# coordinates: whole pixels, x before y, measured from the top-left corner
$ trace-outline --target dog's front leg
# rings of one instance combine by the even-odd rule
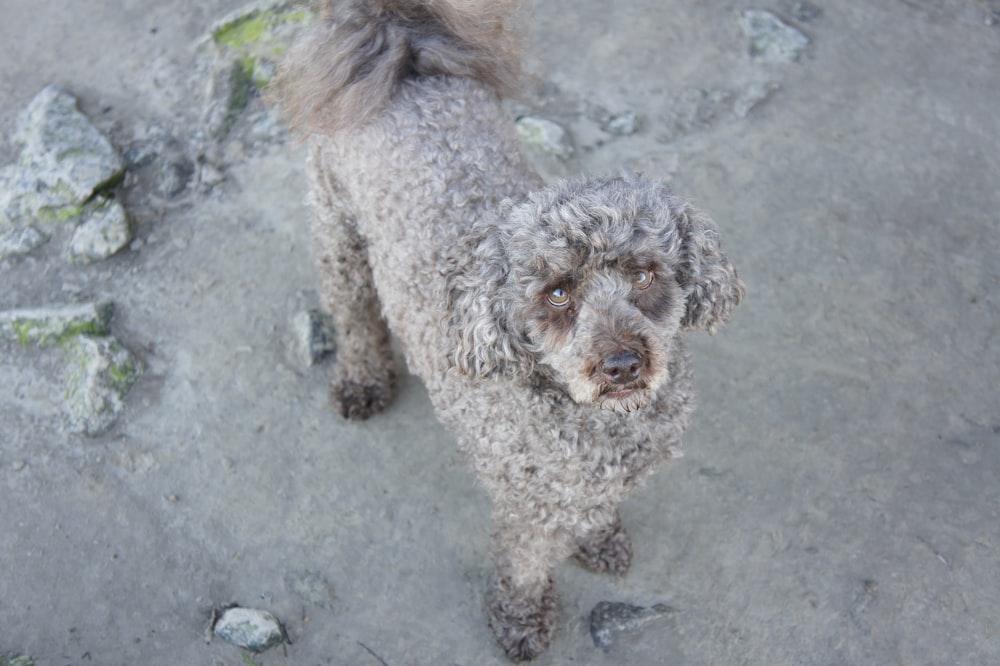
[[[632,558],[632,546],[631,541],[621,522],[619,515],[615,510],[612,520],[607,524],[588,533],[583,537],[577,540],[578,549],[573,555],[573,561],[587,569],[596,573],[607,573],[623,575],[628,571]]]
[[[570,535],[551,526],[529,520],[517,520],[510,514],[497,520],[494,536],[494,557],[497,567],[497,576],[489,606],[489,620],[495,636],[509,658],[516,661],[532,659],[546,649],[552,639],[558,618],[558,600],[552,577],[553,568],[573,551],[574,544]]]

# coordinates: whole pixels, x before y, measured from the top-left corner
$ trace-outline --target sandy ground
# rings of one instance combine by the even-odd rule
[[[637,550],[633,569],[625,579],[599,578],[568,565],[557,570],[563,602],[560,633],[541,664],[981,665],[1000,662],[1000,301],[1000,27],[986,20],[998,4],[968,0],[823,1],[536,0],[528,5],[530,67],[538,77],[523,106],[569,126],[578,148],[568,163],[538,158],[547,175],[641,168],[713,214],[750,293],[720,335],[693,337],[700,405],[685,453],[622,508]],[[326,367],[303,368],[291,349],[290,319],[315,301],[298,147],[245,126],[210,151],[192,138],[202,122],[206,82],[197,45],[215,19],[244,4],[238,0],[77,2],[0,1],[0,127],[7,136],[19,112],[47,82],[62,83],[121,148],[163,129],[177,155],[221,170],[222,183],[158,197],[133,178],[123,191],[139,240],[112,260],[85,267],[68,265],[54,246],[0,264],[0,309],[110,298],[117,304],[114,333],[146,366],[118,426],[96,440],[65,434],[60,421],[60,351],[0,345],[0,652],[29,653],[40,664],[246,664],[238,647],[204,638],[212,609],[231,602],[271,611],[285,623],[292,644],[253,656],[255,664],[504,664],[483,619],[482,598],[487,586],[488,503],[412,377],[386,414],[361,425],[343,422],[326,405]],[[808,34],[812,44],[794,64],[751,59],[737,17],[748,8],[773,10]],[[589,610],[600,600],[669,604],[680,611],[620,639],[607,653],[593,646],[588,629]],[[598,129],[604,113],[639,113],[639,133],[617,138]],[[733,104],[755,89],[771,93],[742,117]],[[14,159],[5,139],[0,163]]]

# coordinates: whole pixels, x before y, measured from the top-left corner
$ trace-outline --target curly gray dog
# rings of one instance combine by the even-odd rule
[[[546,187],[526,161],[500,98],[517,86],[516,41],[506,26],[511,3],[482,0],[350,0],[333,4],[289,54],[278,75],[278,90],[291,124],[308,137],[311,202],[323,300],[335,320],[339,352],[330,397],[343,416],[362,420],[383,409],[394,393],[399,373],[390,343],[390,331],[400,341],[409,369],[423,379],[439,419],[452,431],[493,499],[495,580],[488,608],[489,624],[510,659],[531,659],[550,643],[559,613],[552,569],[568,556],[593,571],[623,574],[631,563],[631,543],[618,517],[617,505],[663,461],[675,456],[692,407],[691,374],[681,334],[694,328],[715,332],[744,296],[744,286],[722,251],[713,223],[659,185],[639,176],[567,180]]]

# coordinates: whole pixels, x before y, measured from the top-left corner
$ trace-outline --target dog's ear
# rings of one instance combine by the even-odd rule
[[[467,255],[458,258],[455,267],[447,274],[446,284],[448,308],[447,329],[452,347],[449,351],[451,364],[459,373],[479,378],[503,374],[514,375],[531,373],[534,358],[521,331],[512,329],[512,322],[520,320],[512,315],[516,305],[515,288],[509,284],[510,266],[497,226],[491,226],[470,237]]]
[[[745,285],[739,278],[735,268],[720,249],[719,234],[711,220],[687,204],[682,204],[674,213],[681,244],[681,261],[677,277],[679,283],[687,295],[685,315],[681,324],[688,329],[700,328],[714,334],[719,327],[727,321],[730,313],[742,300],[745,294]]]

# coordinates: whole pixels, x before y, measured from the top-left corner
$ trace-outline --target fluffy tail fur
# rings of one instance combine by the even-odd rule
[[[362,122],[380,109],[405,79],[441,75],[472,77],[496,89],[501,94],[514,93],[519,67],[516,40],[504,24],[519,0],[336,0],[326,3],[319,22],[290,50],[275,79],[275,90],[292,128],[302,132],[331,132]]]

